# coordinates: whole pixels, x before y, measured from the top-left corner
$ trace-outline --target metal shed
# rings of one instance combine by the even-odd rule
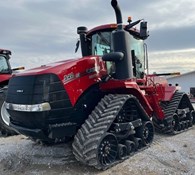
[[[190,71],[192,72],[185,73],[178,76],[168,78],[167,81],[168,79],[169,84],[175,85],[177,84],[181,87],[181,91],[183,91],[195,98],[195,71]]]

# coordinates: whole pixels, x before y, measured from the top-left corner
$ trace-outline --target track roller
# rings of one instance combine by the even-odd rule
[[[181,129],[182,130],[186,129],[185,128],[185,122],[183,120],[181,123],[180,121]]]
[[[174,114],[172,122],[172,127],[174,131],[178,131],[182,128],[181,127],[179,123],[179,118],[177,114]]]
[[[126,139],[125,144],[127,148],[127,155],[133,155],[136,149],[135,144],[133,141],[127,140]]]
[[[127,155],[127,149],[126,145],[120,144],[118,144],[118,156],[119,160],[120,160],[124,159]]]
[[[142,125],[142,126],[137,129],[137,136],[141,138],[142,142],[143,145],[145,146],[151,144],[153,140],[154,136],[154,129],[153,125],[151,121],[144,121]]]

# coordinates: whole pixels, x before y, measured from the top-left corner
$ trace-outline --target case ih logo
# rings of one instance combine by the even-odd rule
[[[23,90],[16,90],[17,93],[23,93],[25,91]]]

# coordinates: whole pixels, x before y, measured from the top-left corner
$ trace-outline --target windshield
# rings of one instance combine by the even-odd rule
[[[107,53],[110,53],[111,49],[110,42],[111,44],[111,32],[99,32],[95,34],[92,37],[92,55],[97,55],[101,56]]]
[[[9,73],[9,68],[6,58],[4,56],[0,56],[0,73]]]

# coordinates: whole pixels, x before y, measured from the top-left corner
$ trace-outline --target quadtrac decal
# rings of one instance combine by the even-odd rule
[[[84,76],[88,75],[89,75],[89,76],[89,80],[90,79],[97,77],[97,73],[99,73],[100,67],[98,66],[90,68],[87,69],[83,72],[79,72],[75,74],[72,72],[66,75],[64,75],[64,79],[63,82],[64,84],[74,80],[78,78],[80,78]],[[91,75],[90,75],[88,74],[93,74]],[[94,74],[91,73],[96,73]]]
[[[66,83],[71,81],[76,78],[75,77],[75,76],[73,72],[70,73],[66,75],[64,75],[64,79],[63,82]]]
[[[100,70],[100,66],[97,66],[90,68],[85,71],[89,74],[92,74],[93,75],[89,75],[89,79],[91,79],[97,77],[97,72],[98,74]],[[91,73],[96,73],[94,74]]]

